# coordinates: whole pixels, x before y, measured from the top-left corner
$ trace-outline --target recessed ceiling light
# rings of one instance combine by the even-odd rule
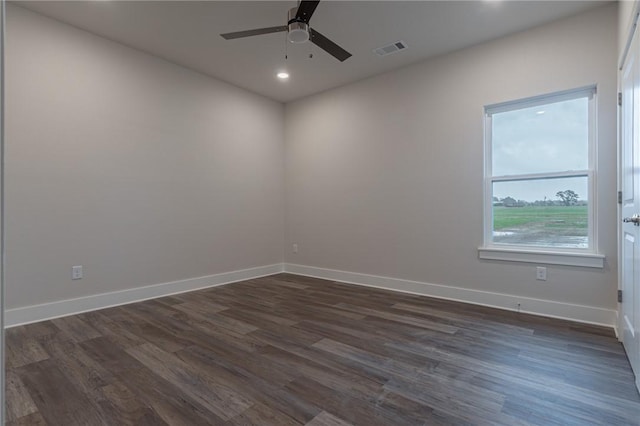
[[[282,80],[285,80],[289,78],[289,74],[286,72],[279,72],[278,74],[277,72],[277,77]]]
[[[541,111],[537,111],[536,114],[540,115],[545,114],[545,111],[543,110],[539,110]]]

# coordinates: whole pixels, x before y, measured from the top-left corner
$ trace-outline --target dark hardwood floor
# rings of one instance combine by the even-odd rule
[[[311,425],[315,426],[366,425],[589,425],[640,425],[640,398],[634,386],[632,373],[622,348],[609,329],[303,277],[284,274],[8,329],[6,338],[7,394],[6,412],[9,425]]]

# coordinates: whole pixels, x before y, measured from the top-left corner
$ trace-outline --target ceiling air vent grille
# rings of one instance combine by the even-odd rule
[[[373,51],[380,56],[386,56],[406,49],[408,47],[404,41],[398,41],[389,45],[374,49]]]

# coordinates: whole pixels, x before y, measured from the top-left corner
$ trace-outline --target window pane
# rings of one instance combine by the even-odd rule
[[[492,175],[497,176],[578,170],[588,170],[588,100],[587,97],[492,114]]]
[[[493,243],[559,248],[588,248],[588,177],[583,177],[501,182],[493,182]]]

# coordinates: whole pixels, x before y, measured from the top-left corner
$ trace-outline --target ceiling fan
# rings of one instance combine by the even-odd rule
[[[309,22],[317,6],[320,1],[313,1],[301,0],[298,7],[291,8],[288,12],[288,21],[287,25],[270,27],[222,34],[220,35],[227,40],[287,31],[287,39],[293,43],[302,43],[310,41],[322,49],[342,62],[352,56],[351,54],[323,35],[316,30],[309,27]]]

